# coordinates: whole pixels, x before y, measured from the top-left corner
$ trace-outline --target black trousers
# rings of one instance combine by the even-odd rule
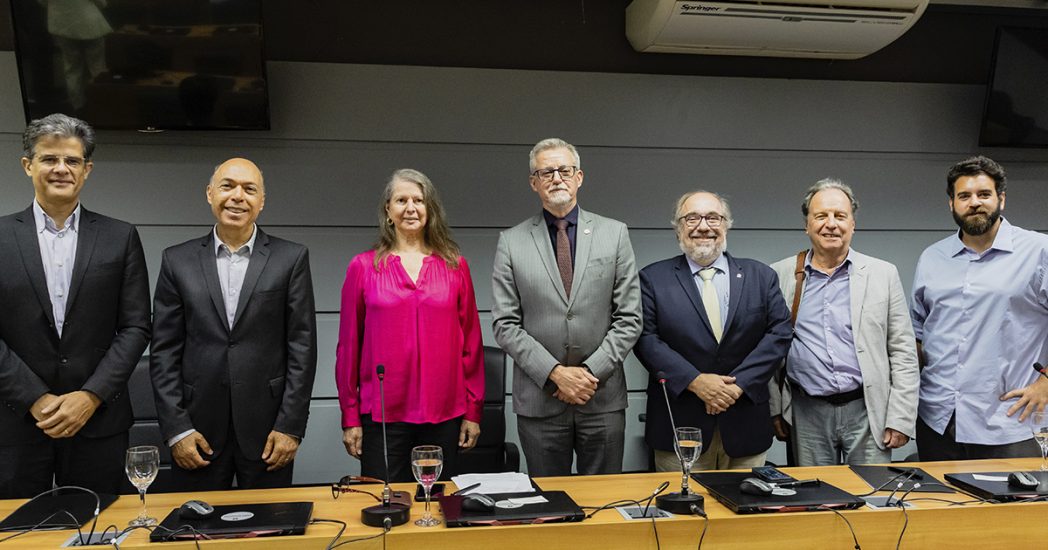
[[[462,417],[435,424],[414,424],[399,422],[391,422],[386,424],[389,460],[390,482],[408,482],[415,481],[410,465],[412,448],[421,445],[439,445],[443,452],[443,466],[439,480],[447,480],[457,472],[458,443]],[[370,415],[363,415],[361,419],[363,431],[361,466],[361,475],[385,480],[385,466],[382,453],[383,446],[381,424],[373,421]]]
[[[956,442],[955,427],[955,416],[951,418],[943,434],[939,434],[929,426],[918,416],[916,426],[916,440],[918,448],[918,453],[920,461],[936,461],[1005,458],[1040,457],[1040,448],[1032,438],[1014,443],[997,445],[986,445]]]
[[[124,467],[129,433],[125,431],[111,436],[100,438],[88,438],[78,434],[70,438],[52,439],[37,443],[6,446],[0,446],[0,499],[29,498],[57,486],[73,485],[87,488],[99,493],[119,494],[126,480]]]
[[[208,466],[194,470],[186,470],[173,463],[171,470],[172,485],[182,491],[201,491],[224,490],[232,488],[235,477],[237,488],[246,489],[288,488],[292,484],[294,460],[283,468],[270,472],[265,471],[268,466],[259,456],[246,456],[238,444],[232,424],[232,414],[230,424],[226,445],[214,455]],[[215,450],[215,443],[209,442]]]

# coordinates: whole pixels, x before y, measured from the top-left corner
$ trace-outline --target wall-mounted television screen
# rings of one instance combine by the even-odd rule
[[[980,139],[980,146],[1048,147],[1048,28],[1025,28],[1005,27],[998,30],[992,71],[988,88]]]
[[[57,111],[77,116],[102,129],[269,129],[267,82],[264,65],[261,0],[10,0],[15,33],[16,54],[27,122]]]

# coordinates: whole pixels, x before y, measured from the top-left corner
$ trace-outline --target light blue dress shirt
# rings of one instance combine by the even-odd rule
[[[42,207],[34,200],[33,209],[40,253],[57,333],[61,337],[65,322],[64,318],[76,254],[81,207],[79,203],[64,224],[63,228],[59,230],[55,221],[43,211]]]
[[[723,333],[724,326],[727,316],[729,304],[730,290],[730,281],[728,273],[728,263],[726,257],[722,254],[709,266],[701,266],[686,255],[685,256],[690,269],[693,276],[693,280],[698,290],[700,298],[702,297],[704,284],[698,272],[708,267],[712,267],[716,270],[712,281],[718,295],[718,302],[720,309],[721,328]]]
[[[810,250],[805,263],[805,280],[787,363],[789,377],[809,395],[826,396],[849,392],[862,386],[862,376],[854,343],[850,290],[851,250],[845,260],[828,275],[812,267]]]
[[[235,316],[243,283],[254,246],[257,230],[253,225],[251,236],[247,242],[234,252],[218,237],[217,224],[213,230],[214,242],[218,275],[226,311],[228,325],[231,329],[235,321]]]
[[[1018,422],[1018,415],[1008,418],[1005,413],[1017,400],[999,401],[1003,393],[1030,385],[1038,375],[1031,367],[1035,361],[1045,362],[1048,343],[1048,236],[1016,227],[1003,218],[992,246],[981,254],[966,247],[957,233],[932,245],[922,253],[916,269],[911,310],[915,335],[922,342],[926,365],[921,374],[919,416],[929,427],[942,434],[952,414],[956,414],[956,442],[989,445],[1009,444],[1032,438],[1029,426]]]

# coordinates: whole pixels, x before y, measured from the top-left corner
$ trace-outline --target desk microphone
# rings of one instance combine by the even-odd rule
[[[1037,362],[1036,361],[1033,365],[1033,369],[1039,373],[1046,378],[1048,378],[1048,373],[1046,373],[1046,369],[1041,363]]]
[[[656,500],[656,506],[661,509],[676,514],[696,514],[695,509],[701,510],[704,504],[704,497],[689,490],[688,486],[689,476],[689,469],[683,458],[678,437],[674,418],[666,386],[666,375],[662,370],[655,374],[662,389],[667,408],[674,440],[675,451],[681,464],[682,476],[682,482],[681,491],[659,496]]]
[[[384,406],[384,366],[380,364],[375,367],[379,383],[381,423],[383,446],[383,454],[385,469],[385,481],[382,493],[382,503],[361,510],[361,522],[366,525],[374,527],[380,527],[388,530],[393,526],[401,525],[409,521],[410,506],[391,503],[392,492],[389,483],[388,450],[386,436],[386,418]]]

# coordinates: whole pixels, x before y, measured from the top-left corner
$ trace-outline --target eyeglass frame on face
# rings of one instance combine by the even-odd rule
[[[60,162],[66,166],[69,170],[79,170],[89,161],[83,157],[76,157],[68,156],[64,157],[59,155],[36,155],[35,158],[40,164],[52,169],[58,166]]]
[[[712,213],[704,215],[689,213],[677,218],[677,224],[688,229],[693,229],[701,225],[702,221],[706,221],[707,225],[711,228],[720,228],[728,218],[718,213]]]
[[[531,176],[539,179],[544,182],[549,182],[554,181],[555,177],[554,174],[560,174],[562,180],[566,180],[575,176],[580,170],[578,166],[570,165],[572,166],[561,166],[554,168],[548,168],[537,170],[531,173]],[[570,174],[565,175],[564,171],[570,169]]]

